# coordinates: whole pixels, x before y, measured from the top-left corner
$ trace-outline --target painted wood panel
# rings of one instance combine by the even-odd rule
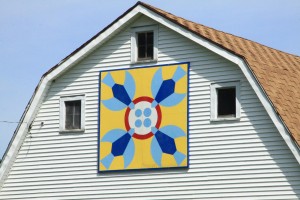
[[[56,80],[52,85],[35,119],[31,130],[26,137],[21,149],[0,193],[0,199],[114,199],[118,198],[169,199],[206,199],[210,198],[239,199],[243,198],[260,199],[295,199],[300,198],[300,167],[275,127],[242,73],[237,66],[168,29],[159,25],[158,62],[152,64],[163,64],[181,62],[190,62],[190,81],[189,140],[190,165],[189,169],[174,169],[121,172],[97,174],[98,87],[98,78],[100,70],[114,69],[143,66],[143,65],[130,66],[130,29],[126,29],[114,37]],[[241,80],[241,120],[232,122],[210,122],[210,84],[225,80]],[[59,99],[61,95],[86,94],[86,128],[85,133],[68,134],[59,132]],[[131,26],[155,24],[152,20],[142,17]]]

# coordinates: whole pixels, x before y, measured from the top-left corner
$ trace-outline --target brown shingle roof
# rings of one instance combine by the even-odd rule
[[[300,145],[300,66],[300,57],[283,52],[260,44],[243,38],[207,27],[184,19],[144,3],[140,2],[137,3],[149,9],[165,18],[190,31],[237,55],[245,60],[272,103],[276,112],[277,112],[290,132],[295,141]]]

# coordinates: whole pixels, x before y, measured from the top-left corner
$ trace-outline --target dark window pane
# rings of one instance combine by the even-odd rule
[[[149,59],[153,59],[153,46],[151,45],[152,46],[148,46],[147,49],[147,58]]]
[[[217,89],[218,102],[218,109],[217,107],[218,113],[218,117],[236,117],[236,92],[235,88],[220,88],[222,89]]]
[[[81,102],[80,100],[78,101],[66,101],[65,104],[65,111],[66,109],[65,118],[65,129],[69,130],[72,129],[80,129],[81,127]]]
[[[145,46],[146,42],[146,33],[138,33],[138,46]]]
[[[75,113],[73,114],[77,115],[80,115],[81,113],[81,102],[80,101],[76,101],[75,103],[74,101],[74,107]]]
[[[72,115],[66,115],[65,124],[65,129],[72,129]]]
[[[145,46],[140,46],[138,49],[138,58],[145,58],[146,56]]]
[[[137,34],[138,40],[137,38],[138,45],[137,43],[138,51],[138,60],[151,59],[153,59],[153,45],[154,37],[153,32],[145,32],[141,33],[139,33]]]
[[[74,118],[73,129],[80,129],[81,125],[81,119],[80,115],[75,115]]]
[[[149,45],[153,45],[153,32],[148,32],[147,35],[147,44]]]

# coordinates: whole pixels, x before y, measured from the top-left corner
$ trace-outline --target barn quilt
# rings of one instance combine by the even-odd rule
[[[188,77],[189,63],[181,63],[179,64],[117,70],[104,71],[100,72],[99,109],[99,133],[98,170],[101,171],[136,169],[167,168],[174,167],[188,167]]]

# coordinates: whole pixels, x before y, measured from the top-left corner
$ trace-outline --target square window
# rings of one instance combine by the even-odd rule
[[[132,63],[143,62],[150,62],[157,61],[157,41],[158,33],[157,26],[147,26],[143,27],[140,27],[132,28],[131,41],[131,59]]]
[[[71,131],[84,131],[84,96],[75,96],[71,97],[61,97],[60,100],[60,131],[66,132]]]
[[[211,87],[211,120],[218,120],[235,119],[239,119],[240,117],[240,101],[239,82],[228,82],[226,83],[222,83],[212,84]]]

